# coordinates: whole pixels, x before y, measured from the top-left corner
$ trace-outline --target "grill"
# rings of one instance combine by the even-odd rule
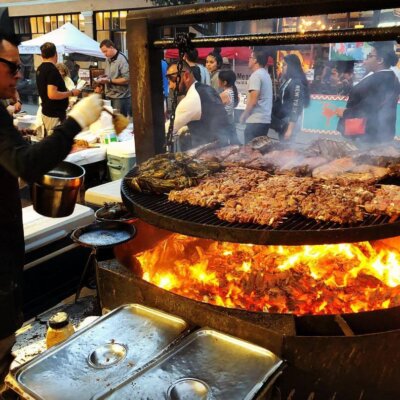
[[[183,234],[193,236],[221,241],[258,244],[281,245],[330,244],[349,242],[356,242],[376,240],[400,235],[400,216],[393,221],[389,216],[369,216],[362,222],[348,226],[330,222],[319,222],[297,214],[286,218],[276,229],[269,226],[247,223],[231,223],[218,219],[215,214],[216,208],[207,208],[177,203],[168,201],[167,195],[144,194],[136,192],[130,188],[127,181],[135,175],[135,168],[126,175],[121,188],[123,201],[129,210],[147,222],[158,227]]]

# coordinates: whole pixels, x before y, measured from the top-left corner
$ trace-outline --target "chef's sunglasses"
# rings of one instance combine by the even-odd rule
[[[6,64],[9,68],[10,73],[13,75],[17,74],[22,68],[22,64],[15,63],[0,57],[0,62]]]

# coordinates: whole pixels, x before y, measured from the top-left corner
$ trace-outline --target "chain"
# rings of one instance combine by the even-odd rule
[[[179,53],[179,58],[177,64],[177,74],[175,88],[173,92],[173,97],[172,99],[170,121],[169,128],[166,137],[165,152],[173,152],[173,133],[176,110],[178,102],[178,95],[182,72],[183,68],[184,56],[187,51],[192,47],[191,39],[195,35],[191,33],[181,33],[176,35],[174,42],[175,46],[177,46]]]

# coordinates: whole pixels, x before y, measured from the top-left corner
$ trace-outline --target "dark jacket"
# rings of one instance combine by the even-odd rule
[[[200,145],[208,143],[218,139],[222,145],[229,143],[229,128],[230,124],[228,116],[224,106],[219,95],[211,86],[196,82],[195,87],[199,95],[201,103],[201,119],[198,121],[193,121],[188,123],[189,130],[191,135],[191,141],[192,147],[196,147]]]
[[[362,140],[370,143],[393,140],[395,134],[396,116],[397,104],[400,92],[400,84],[394,72],[390,70],[383,70],[374,73],[364,78],[351,90],[343,116],[339,121],[338,126],[338,130],[343,133],[344,119],[361,118],[366,118],[366,133],[362,136]]]
[[[286,119],[288,123],[289,122],[296,122],[302,112],[304,107],[308,104],[309,99],[307,93],[308,93],[307,89],[304,85],[300,79],[295,78],[291,78],[283,83],[280,87],[279,93],[279,97],[281,102],[281,111],[282,117]]]
[[[23,319],[22,314],[21,279],[24,262],[24,240],[21,205],[19,193],[18,176],[28,182],[32,182],[54,167],[68,155],[72,145],[74,135],[81,130],[79,125],[72,119],[67,119],[64,124],[55,128],[53,135],[34,145],[28,144],[23,138],[18,130],[14,128],[12,118],[1,104],[0,107],[0,254],[0,339],[8,336],[21,326]]]

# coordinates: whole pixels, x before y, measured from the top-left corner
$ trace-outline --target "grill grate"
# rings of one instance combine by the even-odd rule
[[[123,181],[121,187],[122,197],[129,210],[137,215],[145,221],[164,229],[188,235],[222,241],[245,243],[279,245],[294,245],[340,243],[376,240],[400,235],[400,217],[393,221],[387,216],[368,216],[361,222],[350,226],[329,222],[320,222],[310,219],[298,214],[293,215],[287,218],[277,227],[273,228],[269,226],[247,223],[231,223],[218,219],[214,213],[218,209],[169,202],[166,195],[159,195],[138,193],[132,190],[127,183],[127,178],[133,175],[133,169]]]

